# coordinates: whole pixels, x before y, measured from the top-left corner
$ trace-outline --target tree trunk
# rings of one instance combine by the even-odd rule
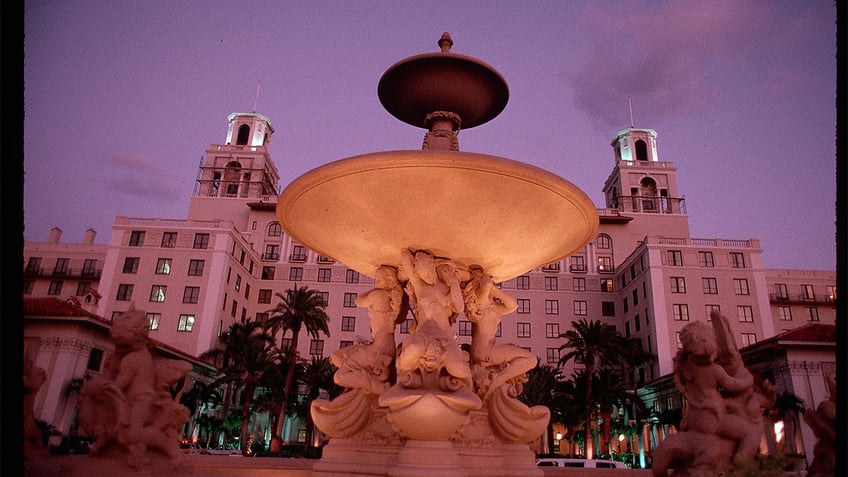
[[[249,444],[248,427],[250,416],[250,407],[252,402],[252,398],[255,390],[255,384],[249,383],[245,385],[243,393],[242,414],[240,434],[240,445],[243,456],[247,456],[249,452]]]
[[[600,443],[601,441],[599,452],[603,452],[603,453],[606,458],[610,458],[611,454],[611,412],[606,410],[602,412],[602,429]]]
[[[584,457],[591,460],[594,456],[594,441],[592,432],[594,415],[593,410],[594,407],[592,401],[592,385],[594,369],[593,365],[587,362],[586,365],[586,384],[585,407],[584,440]]]
[[[297,350],[299,334],[299,330],[292,330],[293,335],[290,349],[288,351],[288,366],[285,383],[283,403],[277,419],[276,428],[273,433],[271,443],[269,447],[272,452],[278,452],[282,450],[283,442],[282,434],[285,415],[291,394],[291,390],[297,357]],[[284,331],[283,337],[286,335]]]

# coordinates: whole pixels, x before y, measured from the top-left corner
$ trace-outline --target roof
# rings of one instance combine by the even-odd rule
[[[764,342],[814,342],[827,343],[836,341],[836,325],[831,325],[811,322],[804,325],[781,333],[763,341]]]
[[[63,317],[82,317],[93,318],[108,323],[108,321],[96,314],[87,311],[70,300],[64,300],[54,297],[25,297],[23,304],[24,316],[40,316]]]

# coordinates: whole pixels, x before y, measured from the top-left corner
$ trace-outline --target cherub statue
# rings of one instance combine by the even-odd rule
[[[188,409],[177,403],[170,393],[171,387],[180,381],[191,368],[189,363],[173,360],[158,360],[153,357],[147,345],[149,321],[145,313],[131,306],[130,310],[115,319],[110,333],[115,346],[115,356],[107,362],[103,374],[85,381],[80,391],[80,425],[86,433],[95,437],[96,443],[93,452],[101,453],[116,442],[128,450],[127,464],[135,469],[150,464],[148,449],[155,449],[165,454],[172,465],[176,465],[181,454],[178,438],[179,429],[189,419]]]
[[[407,281],[407,289],[415,317],[415,322],[410,332],[414,332],[416,327],[429,320],[434,320],[442,327],[447,328],[452,325],[459,313],[463,311],[464,305],[457,268],[453,263],[447,260],[438,260],[425,251],[418,251],[413,254],[410,250],[404,249],[401,253],[399,277],[402,281]]]
[[[828,383],[830,391],[829,399],[823,401],[813,410],[806,410],[803,415],[804,421],[812,430],[817,439],[813,449],[813,460],[808,471],[808,477],[835,477],[836,461],[836,421],[837,415],[835,378],[829,376]]]
[[[37,393],[46,380],[46,373],[44,369],[35,366],[31,358],[25,354],[23,368],[23,413],[24,435],[24,460],[46,457],[49,453],[43,443],[43,438],[42,433],[37,424],[34,415],[34,405],[35,397]]]

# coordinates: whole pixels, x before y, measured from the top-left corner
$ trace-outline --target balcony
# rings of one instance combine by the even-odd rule
[[[769,294],[769,300],[771,304],[784,305],[805,305],[809,306],[820,305],[835,306],[836,298],[829,296],[815,296],[811,297],[800,294]]]
[[[622,212],[638,213],[669,214],[686,214],[685,199],[681,198],[676,198],[656,196],[628,195],[617,196],[617,206],[612,207]]]
[[[582,264],[573,264],[569,266],[569,271],[573,273],[587,273],[587,268],[585,264],[581,265]]]
[[[302,263],[306,261],[307,257],[307,255],[306,254],[298,253],[292,253],[289,257],[289,261],[292,262]]]
[[[546,265],[542,267],[542,271],[546,272],[555,273],[556,273],[560,271],[561,267],[559,263],[555,263],[547,265]]]
[[[42,267],[27,267],[24,271],[24,278],[52,278],[71,279],[94,280],[99,279],[102,274],[102,269],[86,270],[70,268],[69,269],[53,270],[47,271]]]

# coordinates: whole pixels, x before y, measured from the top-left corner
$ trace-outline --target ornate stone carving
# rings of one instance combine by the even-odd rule
[[[808,471],[807,477],[835,477],[836,461],[836,421],[837,415],[835,378],[829,376],[828,383],[830,394],[828,400],[822,402],[813,410],[808,410],[803,414],[804,422],[811,428],[817,439],[813,449],[813,460]]]
[[[42,433],[37,424],[33,411],[35,396],[47,378],[46,371],[42,368],[35,366],[29,356],[25,356],[23,366],[23,414],[24,436],[23,451],[24,449],[24,460],[34,459],[47,457],[49,453],[43,443]]]

